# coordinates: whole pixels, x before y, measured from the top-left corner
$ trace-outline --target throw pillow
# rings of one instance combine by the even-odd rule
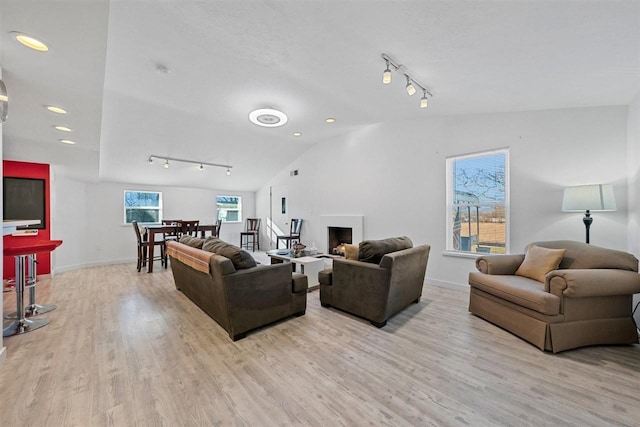
[[[227,243],[217,238],[210,238],[205,239],[202,249],[225,257],[231,260],[236,270],[251,268],[257,266],[257,264],[253,257],[246,251],[236,246]]]
[[[358,260],[360,261],[379,264],[383,256],[389,253],[411,248],[413,247],[412,241],[408,237],[404,236],[402,237],[398,237],[379,240],[367,240],[359,243]]]
[[[191,247],[201,249],[203,245],[204,241],[204,239],[186,235],[182,237],[181,238],[179,242],[183,244],[187,245]]]
[[[544,283],[546,274],[553,270],[557,269],[567,249],[549,249],[533,245],[530,245],[527,250],[524,260],[518,269],[515,274],[521,276],[530,278]]]
[[[358,245],[352,244],[344,244],[345,255],[345,259],[350,260],[358,260],[358,253],[359,249]]]

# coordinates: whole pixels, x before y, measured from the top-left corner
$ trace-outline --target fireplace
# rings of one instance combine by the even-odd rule
[[[353,243],[353,229],[350,227],[340,227],[328,226],[328,250],[330,254],[340,255],[344,256],[344,244],[349,244]]]
[[[322,233],[327,237],[319,239],[320,247],[318,248],[321,253],[332,254],[335,247],[345,243],[357,244],[364,240],[364,216],[360,215],[324,215],[319,217],[318,231],[322,230]],[[347,235],[345,230],[349,230],[350,234]]]

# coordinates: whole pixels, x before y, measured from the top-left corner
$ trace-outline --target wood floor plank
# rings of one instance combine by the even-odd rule
[[[4,339],[8,356],[0,370],[0,425],[105,426],[229,426],[335,425],[430,426],[600,426],[604,425],[637,426],[640,421],[640,346],[596,346],[556,354],[545,353],[507,332],[468,313],[468,291],[425,285],[422,300],[391,319],[382,330],[344,312],[320,307],[318,290],[308,294],[308,313],[254,331],[244,339],[233,343],[224,330],[175,288],[170,270],[159,269],[152,274],[136,272],[134,265],[124,264],[70,271],[39,281],[38,302],[58,304],[58,309],[45,315],[52,323],[34,332]],[[4,293],[4,313],[14,311],[15,295]]]

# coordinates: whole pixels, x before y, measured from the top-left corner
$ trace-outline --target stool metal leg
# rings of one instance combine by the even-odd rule
[[[17,319],[9,325],[3,329],[3,337],[7,337],[32,331],[48,324],[49,320],[45,319],[31,320],[25,318],[24,311],[24,305],[23,300],[26,280],[25,273],[25,261],[26,255],[19,255],[15,257],[16,263],[16,311]]]
[[[36,267],[37,263],[35,253],[30,255],[28,255],[29,273],[27,281],[27,287],[29,287],[29,305],[25,309],[25,316],[28,317],[35,316],[55,310],[58,306],[54,305],[40,305],[36,303],[36,286],[37,276]]]

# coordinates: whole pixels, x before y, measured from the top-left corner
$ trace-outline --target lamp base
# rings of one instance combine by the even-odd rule
[[[586,232],[586,243],[589,244],[590,242],[590,227],[593,221],[593,219],[590,214],[590,210],[586,210],[585,216],[583,218],[583,222],[585,226]]]

